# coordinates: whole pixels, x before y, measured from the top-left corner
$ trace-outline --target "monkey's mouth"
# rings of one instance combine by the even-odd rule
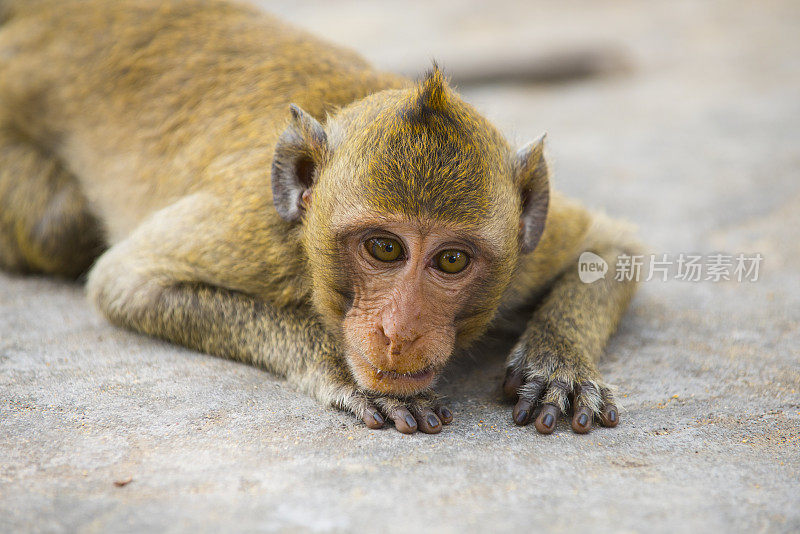
[[[379,391],[401,393],[410,393],[428,386],[435,376],[437,369],[435,365],[430,364],[419,370],[411,372],[398,372],[394,370],[390,370],[382,369],[375,365],[364,354],[359,354],[360,358],[365,365],[361,365],[361,371],[362,377],[367,381],[370,388]]]
[[[383,370],[373,365],[372,366],[375,371],[375,377],[379,380],[386,378],[393,380],[405,379],[416,380],[425,380],[429,378],[433,375],[434,371],[433,367],[431,366],[426,367],[421,370],[414,372],[399,373],[395,371],[388,370],[390,371]]]

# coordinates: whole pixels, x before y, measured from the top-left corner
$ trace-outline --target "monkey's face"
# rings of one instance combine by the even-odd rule
[[[437,70],[417,88],[374,94],[340,111],[327,125],[327,130],[301,110],[292,107],[293,123],[280,138],[273,164],[273,199],[282,217],[289,221],[302,221],[305,251],[314,307],[331,332],[339,335],[350,369],[362,388],[395,395],[410,395],[429,386],[452,353],[484,332],[496,311],[517,264],[519,253],[531,250],[541,234],[548,197],[546,171],[541,155],[541,142],[515,155],[497,129],[450,91]]]
[[[350,281],[351,302],[342,322],[346,353],[351,370],[362,387],[378,392],[405,395],[429,386],[454,350],[457,336],[473,315],[474,305],[485,282],[492,253],[479,238],[436,224],[400,217],[383,217],[375,220],[361,220],[357,226],[343,229],[338,236]]]
[[[401,102],[372,121],[375,131],[366,136],[356,130],[331,144],[335,147],[303,203],[306,219],[306,244],[316,306],[333,331],[340,332],[349,367],[360,385],[368,390],[397,395],[410,395],[429,386],[457,347],[463,346],[483,332],[494,314],[518,258],[520,198],[513,181],[510,159],[503,140],[486,129],[455,128],[445,119],[433,117],[420,124],[410,121]]]

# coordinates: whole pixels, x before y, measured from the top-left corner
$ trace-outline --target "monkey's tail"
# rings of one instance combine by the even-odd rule
[[[464,61],[448,62],[448,72],[454,83],[460,87],[475,85],[502,83],[543,84],[552,84],[569,82],[589,78],[621,74],[631,70],[632,63],[628,54],[621,47],[611,44],[599,43],[591,47],[578,47],[527,54],[518,52],[501,59],[496,57],[470,58]]]

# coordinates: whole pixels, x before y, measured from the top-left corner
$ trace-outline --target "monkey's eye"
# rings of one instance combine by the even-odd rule
[[[437,268],[449,274],[454,274],[463,270],[469,263],[469,257],[465,252],[457,250],[444,250],[436,256],[435,260]]]
[[[390,262],[398,260],[402,253],[402,247],[397,240],[389,238],[373,238],[366,241],[365,245],[369,253],[378,260],[385,262]]]

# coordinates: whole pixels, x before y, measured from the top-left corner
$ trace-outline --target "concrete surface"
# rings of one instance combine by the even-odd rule
[[[655,253],[761,253],[764,258],[758,282],[645,282],[601,366],[608,381],[618,386],[624,408],[620,426],[578,437],[563,425],[549,438],[511,424],[509,407],[499,401],[504,341],[475,350],[442,384],[456,419],[442,434],[404,436],[392,430],[369,431],[346,414],[326,410],[266,373],[113,328],[91,310],[79,286],[51,280],[0,275],[0,531],[84,532],[133,531],[385,531],[800,532],[800,279],[796,263],[800,257],[800,4],[788,2],[561,2],[552,5],[470,2],[456,14],[451,3],[427,0],[400,8],[388,3],[262,3],[290,19],[332,39],[355,46],[381,66],[406,71],[423,71],[432,55],[460,70],[476,57],[519,58],[528,53],[605,45],[623,50],[631,67],[628,73],[551,86],[513,84],[462,88],[465,95],[520,143],[547,129],[558,187],[594,206],[636,222]]]

